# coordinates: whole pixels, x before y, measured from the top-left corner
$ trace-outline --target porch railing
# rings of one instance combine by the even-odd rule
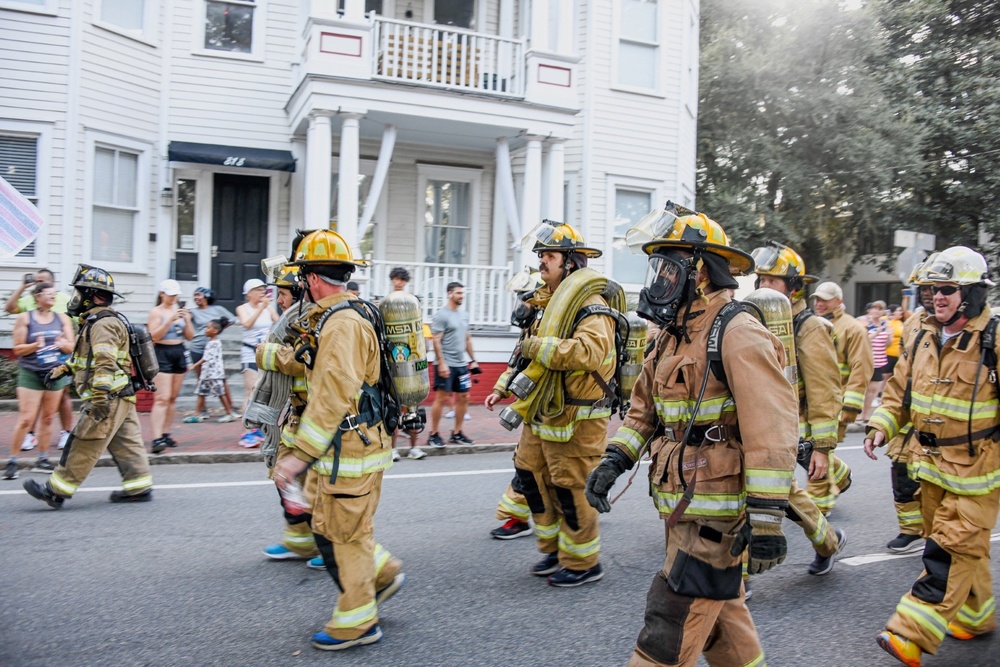
[[[514,305],[514,296],[503,288],[513,274],[513,269],[508,266],[451,265],[377,260],[368,268],[361,271],[358,277],[366,283],[362,288],[364,298],[382,297],[392,290],[389,273],[393,267],[402,266],[411,272],[411,280],[407,289],[420,299],[424,322],[430,323],[435,313],[447,304],[447,284],[456,281],[463,284],[465,291],[464,309],[470,314],[470,326],[475,329],[492,328],[505,329],[509,327],[510,315]]]
[[[524,41],[434,25],[402,21],[374,16],[373,78],[405,82],[434,87],[484,93],[507,97],[524,97]]]

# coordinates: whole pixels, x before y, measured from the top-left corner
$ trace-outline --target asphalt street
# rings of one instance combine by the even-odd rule
[[[335,654],[312,649],[308,637],[323,626],[332,611],[337,589],[325,573],[308,570],[303,562],[267,560],[259,550],[280,537],[281,525],[277,497],[260,464],[179,465],[154,467],[155,501],[147,504],[111,505],[106,496],[120,483],[114,468],[97,468],[74,499],[57,512],[24,494],[19,482],[0,482],[0,665],[23,666],[257,665],[558,666],[624,666],[641,625],[646,591],[663,558],[663,528],[646,494],[645,465],[632,486],[601,521],[605,580],[575,589],[555,589],[527,570],[540,557],[530,537],[506,542],[490,539],[495,503],[513,473],[509,453],[430,458],[388,471],[376,523],[377,539],[404,561],[408,584],[379,610],[384,637],[380,643]],[[844,558],[827,577],[810,577],[805,570],[814,553],[799,528],[785,521],[791,551],[784,565],[753,579],[754,597],[749,603],[771,666],[890,666],[899,664],[875,646],[874,638],[922,567],[918,556],[888,558],[883,545],[896,534],[887,461],[869,462],[860,450],[860,435],[853,434],[839,452],[854,470],[854,486],[841,498],[830,519],[850,535]],[[995,636],[966,642],[947,639],[937,656],[925,656],[924,665],[996,666],[1000,642]],[[992,575],[1000,575],[995,554]]]

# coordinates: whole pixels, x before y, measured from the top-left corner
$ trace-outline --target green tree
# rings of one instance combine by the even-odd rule
[[[906,197],[902,184],[907,172],[896,167],[917,163],[921,130],[910,116],[896,111],[882,91],[883,80],[875,76],[874,66],[886,60],[878,24],[872,12],[847,8],[827,0],[705,0],[702,4],[701,76],[698,139],[698,207],[720,221],[738,246],[751,248],[768,239],[786,242],[804,255],[810,272],[821,272],[828,258],[891,249],[891,230],[903,225],[898,202]]]

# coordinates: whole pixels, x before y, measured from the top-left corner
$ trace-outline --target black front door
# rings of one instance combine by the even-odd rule
[[[261,260],[265,257],[267,248],[267,227],[269,203],[269,179],[265,177],[242,176],[217,173],[214,178],[213,219],[213,245],[216,251],[212,267],[212,287],[216,293],[216,302],[234,313],[236,307],[244,302],[242,287],[248,278],[263,278],[260,266]]]

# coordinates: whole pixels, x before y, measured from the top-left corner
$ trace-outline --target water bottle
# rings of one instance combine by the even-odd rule
[[[307,500],[302,487],[298,481],[293,479],[289,481],[283,486],[278,486],[279,493],[281,497],[283,507],[288,514],[294,516],[300,516],[311,512],[311,507]]]

